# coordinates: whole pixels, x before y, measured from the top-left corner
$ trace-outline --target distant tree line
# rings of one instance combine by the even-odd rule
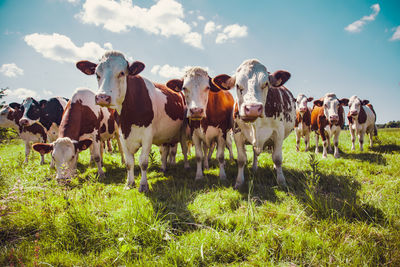
[[[389,121],[388,123],[382,124],[377,125],[378,128],[400,128],[400,121]]]
[[[0,142],[6,139],[9,139],[17,137],[17,133],[12,129],[9,129],[0,127]],[[5,105],[5,101],[3,99],[6,95],[6,90],[8,90],[8,87],[4,88],[0,88],[0,109]]]

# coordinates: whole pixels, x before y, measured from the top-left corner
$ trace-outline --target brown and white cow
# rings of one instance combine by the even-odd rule
[[[244,143],[248,142],[253,145],[255,160],[253,167],[257,166],[256,157],[263,151],[266,146],[272,146],[273,150],[272,157],[277,174],[277,182],[281,185],[286,185],[285,179],[282,169],[282,147],[283,141],[289,134],[293,130],[295,122],[295,99],[289,90],[282,85],[290,78],[290,74],[286,71],[277,71],[270,75],[265,66],[255,59],[251,59],[243,62],[238,68],[234,76],[222,75],[213,78],[213,82],[219,87],[226,90],[235,86],[237,90],[237,112],[235,112],[235,121],[234,136],[238,154],[237,158],[238,166],[238,174],[235,187],[238,188],[244,183],[244,167],[247,157]]]
[[[315,153],[318,153],[318,148],[319,136],[320,134],[323,141],[323,158],[327,158],[327,149],[332,150],[330,140],[333,135],[334,141],[334,157],[337,158],[339,157],[339,151],[338,147],[339,137],[341,129],[344,125],[344,111],[343,106],[347,106],[349,101],[346,97],[339,100],[334,93],[327,93],[323,98],[314,101],[314,106],[311,115],[311,128],[315,133]]]
[[[116,131],[117,127],[114,119],[113,112],[106,108],[95,105],[95,93],[89,89],[81,88],[76,90],[68,104],[62,117],[59,133],[59,137],[53,142],[49,144],[39,143],[33,145],[33,148],[41,154],[52,152],[52,157],[55,161],[57,172],[56,179],[66,179],[71,177],[75,172],[79,152],[90,147],[91,151],[91,157],[96,163],[98,170],[98,175],[101,177],[105,175],[102,169],[102,164],[101,141],[106,141],[112,137],[116,137],[118,142],[118,135]]]
[[[309,101],[310,103],[313,99],[313,97],[308,97],[308,98],[303,94],[299,94],[296,99],[296,120],[295,124],[296,144],[296,151],[299,151],[300,141],[302,137],[304,138],[305,146],[305,151],[308,151],[309,147],[310,140],[311,124],[311,110],[307,105]]]
[[[352,146],[351,149],[355,151],[355,143],[356,135],[358,135],[359,141],[360,151],[363,151],[364,135],[369,133],[370,145],[371,148],[373,144],[373,136],[377,134],[377,129],[375,124],[376,120],[376,114],[372,106],[368,100],[363,100],[359,99],[355,94],[354,96],[350,97],[348,105],[349,105],[349,112],[347,117],[349,122],[349,127],[351,135]]]
[[[204,168],[208,168],[208,157],[207,152],[211,149],[213,142],[217,142],[217,158],[219,162],[219,176],[221,180],[227,179],[224,167],[224,152],[228,132],[232,129],[232,116],[234,100],[230,92],[221,90],[214,85],[205,69],[198,67],[192,67],[186,71],[182,79],[177,79],[171,80],[166,84],[169,88],[179,92],[183,90],[187,105],[187,111],[188,125],[190,129],[191,138],[195,146],[197,165],[197,169],[195,179],[203,179],[202,163],[204,159]]]
[[[14,102],[4,106],[0,111],[0,127],[7,128],[13,128],[19,133],[19,137],[24,141],[25,145],[25,163],[27,163],[29,157],[31,145],[32,142],[47,142],[47,135],[44,127],[37,123],[35,123],[30,126],[23,127],[19,125],[19,121],[22,116],[23,112],[19,103]],[[44,155],[41,155],[41,160],[40,164],[44,164]]]
[[[96,104],[106,106],[116,110],[118,115],[120,133],[128,170],[127,177],[127,184],[126,188],[130,188],[134,186],[134,155],[139,148],[143,147],[139,158],[139,162],[141,170],[141,178],[139,192],[148,191],[147,173],[149,153],[150,153],[152,144],[161,145],[165,145],[162,151],[162,162],[166,161],[169,145],[181,142],[185,109],[183,96],[180,94],[162,85],[154,83],[138,75],[145,67],[143,63],[137,61],[129,64],[122,53],[115,51],[108,51],[103,56],[98,65],[88,61],[81,61],[77,63],[77,68],[87,75],[96,74],[99,88],[96,97]],[[182,142],[182,148],[186,163],[187,152],[186,142]]]

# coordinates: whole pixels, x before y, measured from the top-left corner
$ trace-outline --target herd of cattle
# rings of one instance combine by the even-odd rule
[[[141,177],[139,191],[148,191],[147,172],[148,160],[152,144],[160,146],[161,168],[165,172],[167,163],[174,163],[177,150],[177,142],[181,144],[185,168],[190,167],[187,159],[189,142],[194,144],[197,164],[196,179],[203,179],[203,168],[207,169],[209,157],[216,145],[220,179],[226,179],[224,156],[225,146],[229,149],[232,158],[232,135],[236,143],[238,172],[235,187],[240,187],[244,182],[244,166],[247,160],[245,144],[252,145],[254,154],[253,169],[257,169],[257,156],[268,147],[272,149],[272,156],[278,184],[282,185],[286,184],[282,168],[282,146],[284,140],[294,128],[296,135],[296,150],[299,150],[300,139],[304,138],[306,152],[309,147],[311,131],[315,131],[315,153],[318,153],[318,140],[320,135],[323,141],[323,158],[327,157],[327,150],[331,150],[330,140],[333,136],[335,158],[339,157],[338,143],[340,132],[345,122],[344,106],[349,106],[348,118],[353,150],[355,149],[355,139],[358,134],[360,150],[363,150],[364,134],[369,134],[372,147],[373,135],[377,134],[375,123],[376,115],[372,105],[356,96],[339,99],[332,92],[315,101],[312,109],[306,105],[314,99],[301,94],[295,99],[292,94],[284,85],[291,76],[289,72],[280,70],[271,74],[257,59],[246,60],[237,69],[233,77],[224,74],[211,78],[205,70],[199,67],[189,68],[181,79],[170,80],[166,85],[154,83],[138,75],[145,67],[143,63],[137,61],[129,64],[121,52],[111,51],[105,53],[98,64],[87,61],[81,61],[76,64],[77,68],[87,75],[96,74],[98,85],[97,93],[85,88],[77,89],[70,100],[60,97],[37,101],[29,96],[21,103],[11,103],[0,110],[0,127],[14,127],[25,142],[25,161],[29,161],[30,143],[34,142],[33,149],[41,153],[41,163],[44,164],[44,154],[51,152],[52,158],[51,167],[57,167],[57,179],[66,179],[75,173],[79,151],[91,148],[91,158],[97,165],[99,176],[104,176],[102,165],[103,144],[107,144],[110,150],[110,139],[116,138],[121,154],[121,160],[127,167],[127,188],[134,187],[134,156],[140,147],[142,148],[139,158]],[[237,99],[233,98],[229,90],[236,87]]]

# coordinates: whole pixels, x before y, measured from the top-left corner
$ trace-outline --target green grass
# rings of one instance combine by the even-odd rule
[[[89,165],[89,151],[81,152],[77,176],[67,185],[58,184],[48,164],[40,166],[38,153],[32,154],[28,164],[24,164],[24,146],[19,140],[13,140],[0,146],[0,266],[114,266],[126,265],[155,266],[163,265],[174,266],[291,266],[295,265],[374,266],[381,265],[400,266],[400,130],[379,130],[379,138],[373,148],[352,152],[349,133],[343,130],[339,143],[341,158],[336,160],[331,153],[326,160],[309,152],[295,152],[295,134],[290,135],[284,143],[284,170],[289,188],[277,187],[270,154],[264,152],[259,158],[259,169],[254,173],[250,172],[252,152],[248,146],[249,163],[246,172],[246,185],[239,191],[233,190],[237,170],[236,163],[227,161],[226,168],[228,182],[221,183],[218,178],[218,165],[214,156],[202,182],[194,182],[195,166],[194,149],[190,158],[191,170],[184,170],[182,155],[178,152],[177,163],[164,174],[159,171],[160,155],[155,146],[148,174],[150,187],[150,193],[140,194],[136,189],[124,190],[126,173],[118,154],[105,154],[104,161],[107,178],[98,181],[96,168]],[[137,166],[134,173],[141,174]]]

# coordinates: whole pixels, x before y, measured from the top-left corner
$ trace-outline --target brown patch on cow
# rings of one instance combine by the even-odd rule
[[[307,111],[301,116],[299,111],[296,111],[296,116],[295,127],[297,127],[300,123],[304,122],[306,126],[310,126],[311,124],[311,113],[309,109],[307,107]]]
[[[235,102],[231,94],[227,91],[222,90],[217,92],[212,92],[210,89],[208,96],[208,101],[206,111],[206,117],[200,121],[196,121],[190,120],[189,125],[191,130],[191,134],[193,134],[194,129],[201,127],[205,133],[209,125],[221,129],[223,133],[223,137],[226,138],[226,134],[233,126],[233,119],[232,115]]]
[[[338,109],[339,118],[338,125],[342,128],[343,128],[345,121],[344,113],[344,109],[342,105],[340,103]]]
[[[20,133],[25,132],[29,132],[35,135],[39,133],[44,141],[45,143],[47,140],[47,135],[45,130],[44,127],[37,123],[35,123],[30,126],[24,127],[20,127]]]
[[[375,123],[377,118],[376,113],[372,105],[373,104],[368,103],[370,104],[365,105],[369,107],[374,114],[375,116]]]
[[[114,134],[115,130],[115,114],[116,114],[115,110],[109,109],[108,109],[110,113],[110,114],[109,118],[107,122],[108,130],[109,134]]]
[[[99,129],[100,124],[98,119],[96,115],[91,108],[85,105],[82,105],[82,101],[78,100],[77,102],[72,103],[66,108],[60,125],[59,132],[59,137],[68,137],[73,140],[79,140],[79,137],[85,134],[93,133],[94,129]]]
[[[360,107],[360,111],[358,115],[358,122],[361,124],[365,123],[367,119],[367,115],[364,109],[366,107],[362,106]]]
[[[325,132],[324,128],[328,125],[328,122],[324,114],[324,107],[314,106],[311,113],[311,130],[315,131],[318,134],[320,134],[323,141],[326,140]]]
[[[130,134],[132,125],[142,127],[146,127],[150,125],[154,117],[154,112],[152,108],[152,102],[150,98],[148,90],[145,84],[143,79],[138,75],[134,76],[129,75],[127,78],[127,89],[126,93],[125,98],[122,104],[121,114],[119,116],[119,120],[121,131],[126,139]]]
[[[292,121],[291,115],[292,107],[292,103],[294,102],[294,98],[290,91],[284,87],[273,87],[268,89],[268,92],[265,107],[265,113],[266,117],[272,117],[276,118],[282,113],[286,121]]]
[[[154,83],[155,87],[159,89],[167,98],[167,101],[165,105],[165,110],[167,115],[173,120],[184,120],[185,104],[181,94],[170,89],[166,86],[162,84]]]
[[[349,111],[347,118],[348,118],[349,124],[352,124],[353,123],[353,119]]]

